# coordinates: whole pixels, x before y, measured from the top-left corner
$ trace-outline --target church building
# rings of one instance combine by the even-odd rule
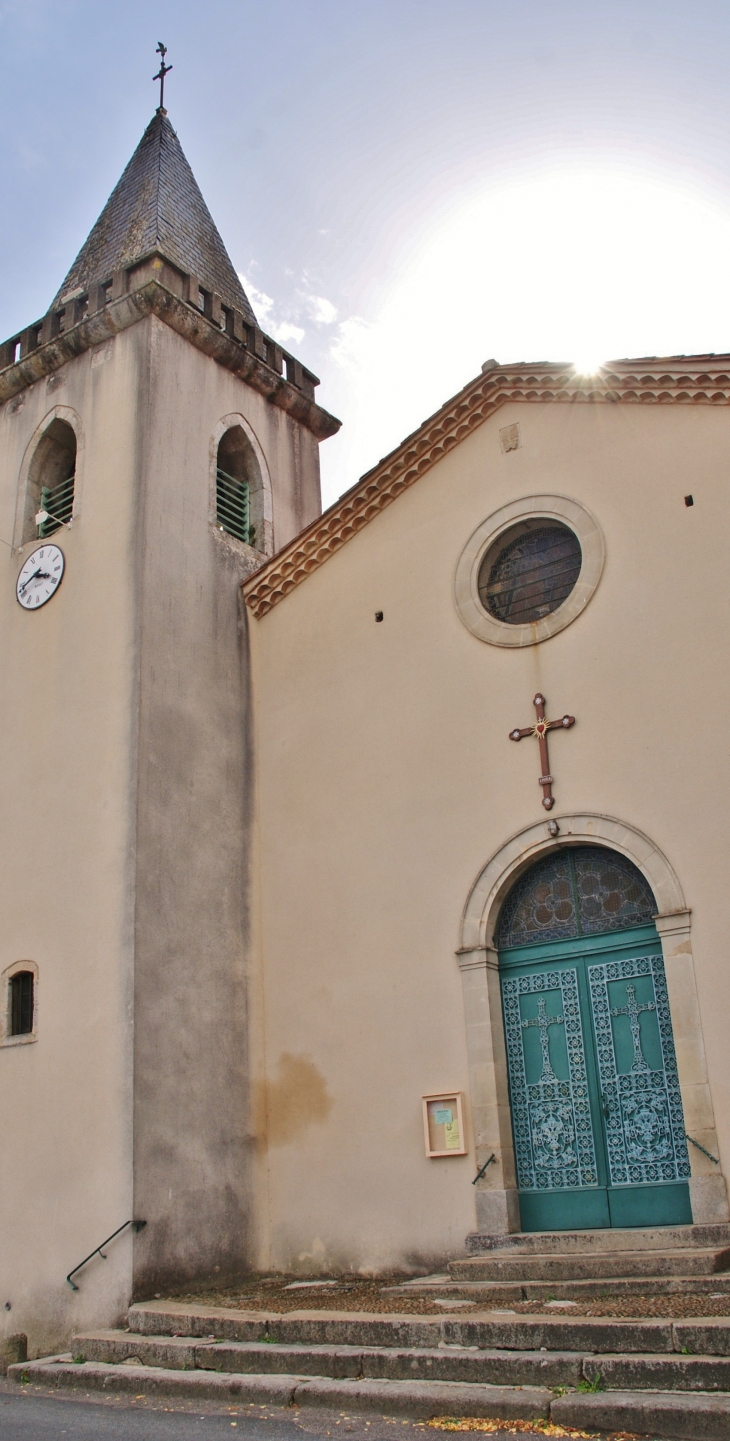
[[[90,1326],[114,1324],[136,1300],[254,1271],[422,1273],[508,1233],[712,1225],[730,1220],[723,1164],[730,1161],[730,998],[725,971],[728,750],[719,725],[728,710],[730,355],[613,362],[587,378],[567,364],[485,364],[474,379],[322,515],[318,448],[340,425],[316,400],[317,377],[261,330],[164,110],[160,107],[45,316],[0,346],[0,615],[3,826],[0,949],[0,1242],[4,1333],[26,1331],[36,1355]]]

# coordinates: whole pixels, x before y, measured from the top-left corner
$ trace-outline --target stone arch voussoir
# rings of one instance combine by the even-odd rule
[[[616,850],[634,863],[646,878],[653,890],[660,916],[686,912],[686,903],[678,877],[662,852],[644,833],[622,821],[608,816],[585,813],[554,818],[560,828],[557,837],[549,834],[546,821],[541,821],[519,832],[495,852],[477,877],[470,891],[461,921],[460,950],[491,948],[499,909],[506,894],[521,872],[543,855],[567,843],[597,843]]]

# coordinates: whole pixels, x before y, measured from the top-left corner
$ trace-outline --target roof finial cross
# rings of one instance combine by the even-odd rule
[[[567,714],[557,720],[550,721],[545,719],[545,697],[537,692],[533,701],[536,711],[536,723],[531,727],[511,730],[509,739],[517,741],[528,736],[534,736],[538,739],[542,774],[539,778],[539,783],[543,790],[543,807],[548,810],[552,809],[554,802],[552,791],[553,778],[549,769],[547,732],[556,728],[570,728],[575,722],[575,717]]]
[[[166,66],[165,59],[167,48],[162,42],[158,42],[156,53],[160,54],[160,68],[157,74],[153,77],[153,81],[160,80],[160,102],[157,113],[167,114],[164,108],[164,86],[165,76],[172,70],[172,66]]]

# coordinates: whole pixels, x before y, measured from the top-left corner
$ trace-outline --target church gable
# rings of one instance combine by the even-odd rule
[[[303,1047],[334,1100],[326,1125],[313,1124],[284,1151],[269,1149],[267,1176],[278,1217],[274,1254],[284,1270],[316,1234],[359,1267],[435,1252],[477,1221],[478,1234],[727,1219],[724,1177],[697,1172],[697,1145],[719,1157],[698,1014],[709,1028],[723,976],[722,907],[727,766],[714,741],[726,690],[727,609],[717,605],[727,519],[727,418],[708,412],[727,403],[726,357],[613,366],[589,394],[554,368],[509,368],[479,379],[244,585],[252,610],[267,621],[251,627],[267,1053],[274,1059]],[[434,1143],[423,1156],[419,1106],[453,1114],[460,1091],[471,1130],[469,1161]],[[636,1153],[636,1119],[649,1072],[653,1094],[642,1154]],[[462,606],[475,592],[493,626],[482,634]],[[418,1205],[373,1205],[372,1175],[378,1194],[418,1197]],[[546,866],[515,892],[500,926],[500,912],[531,861]],[[688,907],[697,915],[697,1002]],[[677,724],[660,725],[668,693]]]
[[[580,376],[568,367],[546,363],[487,368],[364,476],[316,521],[246,583],[244,590],[248,606],[256,617],[263,616],[379,513],[494,414],[510,402],[529,404],[674,404],[726,405],[730,403],[730,355],[702,355],[626,360],[609,364],[593,377]],[[513,448],[509,437],[505,448]]]

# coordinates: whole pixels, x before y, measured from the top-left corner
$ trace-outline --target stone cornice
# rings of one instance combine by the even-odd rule
[[[699,404],[729,405],[730,401],[730,354],[614,362],[603,368],[596,377],[579,376],[567,365],[540,364],[490,368],[477,377],[351,488],[340,499],[243,585],[246,602],[255,616],[262,617],[404,491],[506,403]]]
[[[101,301],[97,310],[85,313],[80,320],[53,334],[52,314],[6,347],[20,347],[20,358],[0,370],[0,404],[81,354],[153,313],[198,349],[229,370],[265,397],[268,402],[284,410],[321,440],[333,435],[340,427],[340,422],[317,404],[301,387],[294,384],[261,358],[250,344],[231,335],[194,305],[177,295],[157,278],[151,277],[117,297]],[[256,331],[253,346],[269,339]],[[276,350],[275,342],[268,342]]]

